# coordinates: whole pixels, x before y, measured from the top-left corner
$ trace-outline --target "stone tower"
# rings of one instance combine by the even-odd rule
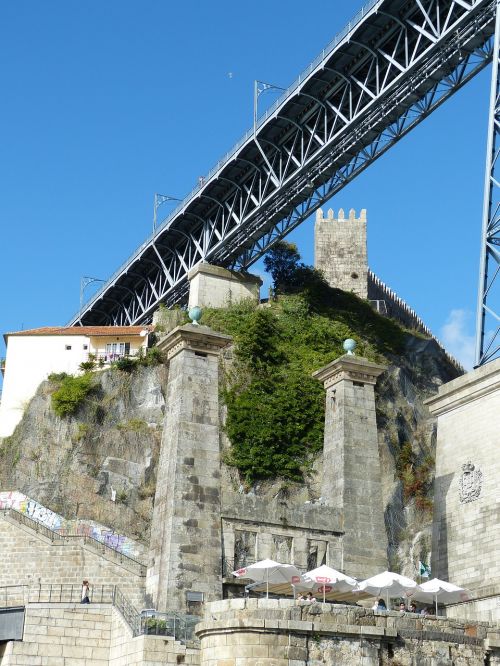
[[[157,474],[157,484],[151,530],[150,553],[150,566],[147,573],[146,588],[156,608],[163,611],[167,609],[188,610],[190,601],[211,601],[222,597],[222,578],[221,561],[222,543],[221,524],[218,372],[220,351],[231,341],[230,337],[213,331],[205,326],[188,324],[175,329],[158,345],[168,358],[168,377],[165,422]]]
[[[327,505],[340,509],[343,514],[343,569],[355,577],[364,578],[374,575],[387,568],[387,538],[385,529],[375,405],[374,387],[378,377],[386,368],[351,354],[346,354],[312,374],[325,385],[326,395],[322,496]]]
[[[315,267],[323,272],[330,286],[353,292],[361,298],[366,299],[368,295],[368,273],[366,223],[366,210],[362,209],[358,219],[354,210],[350,209],[348,218],[345,217],[344,210],[340,209],[336,219],[332,209],[328,210],[327,217],[323,217],[323,211],[319,208],[316,214],[315,231]]]

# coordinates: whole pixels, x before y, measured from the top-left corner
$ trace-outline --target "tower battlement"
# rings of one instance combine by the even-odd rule
[[[354,209],[350,209],[347,217],[343,208],[339,209],[337,217],[335,217],[333,209],[329,208],[325,217],[322,209],[318,209],[316,214],[315,233],[315,267],[323,272],[328,283],[333,287],[352,292],[362,298],[368,298],[368,264],[367,260],[366,209],[361,209],[358,218]]]
[[[337,218],[335,217],[333,208],[329,208],[327,212],[327,218],[324,217],[324,213],[322,209],[318,209],[316,212],[316,222],[328,221],[330,220],[339,222],[347,220],[350,221],[366,222],[366,209],[361,209],[359,216],[357,219],[355,209],[350,209],[347,218],[343,208],[339,209]]]

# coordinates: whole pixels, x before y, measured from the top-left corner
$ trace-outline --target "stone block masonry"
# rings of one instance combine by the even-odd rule
[[[487,663],[491,666],[500,664],[499,626],[482,623],[463,623],[440,618],[392,612],[380,613],[353,606],[314,604],[310,606],[297,606],[292,600],[241,599],[216,602],[207,607],[203,622],[198,625],[196,631],[201,640],[201,666],[334,666],[389,666],[394,663],[403,666],[482,666]]]
[[[97,553],[86,549],[79,543],[71,539],[59,539],[51,541],[31,529],[9,521],[8,515],[0,514],[0,551],[1,555],[0,578],[0,587],[24,585],[31,587],[38,585],[79,585],[85,577],[96,588],[102,585],[110,586],[118,585],[129,599],[139,608],[144,607],[144,578],[128,570],[117,562],[106,559]]]
[[[378,377],[386,368],[354,355],[345,355],[312,374],[325,385],[326,394],[322,495],[327,504],[340,510],[343,516],[343,555],[341,568],[357,578],[366,578],[387,568],[387,540],[382,499],[381,476],[375,408],[374,386]]]
[[[362,209],[358,219],[354,210],[350,209],[348,218],[345,217],[344,209],[340,209],[336,219],[332,209],[328,210],[327,217],[323,217],[323,211],[319,208],[316,214],[315,231],[315,267],[323,272],[328,283],[333,287],[353,292],[361,298],[366,299],[368,294],[368,272],[367,249],[366,220],[366,210]]]
[[[168,358],[169,368],[166,403],[167,409],[157,474],[157,484],[151,532],[150,561],[146,586],[157,610],[188,610],[187,592],[195,592],[205,600],[213,600],[222,597],[222,548],[220,482],[219,381],[218,374],[220,350],[230,343],[231,337],[216,333],[207,327],[188,324],[173,330],[159,345]]]
[[[246,299],[250,299],[258,302],[262,283],[262,278],[252,274],[233,271],[217,266],[202,263],[191,270],[188,275],[190,285],[189,296],[189,307],[197,306],[204,307],[225,307]]]
[[[432,559],[433,575],[473,590],[478,599],[477,608],[482,612],[488,612],[491,619],[500,620],[500,506],[499,497],[500,461],[499,454],[500,376],[500,358],[442,386],[437,395],[426,402],[432,415],[437,416],[437,434]],[[454,612],[458,614],[461,608],[457,607]],[[466,611],[471,612],[470,603]]]
[[[109,605],[92,604],[88,606],[76,604],[40,604],[27,606],[23,641],[10,642],[0,648],[0,665],[5,666],[155,666],[184,664],[188,666],[199,664],[199,649],[187,647],[170,637],[144,635],[133,637],[131,630],[117,609]]]

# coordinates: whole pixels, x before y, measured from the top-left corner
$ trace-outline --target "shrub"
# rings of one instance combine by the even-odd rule
[[[79,364],[79,369],[84,372],[92,372],[95,368],[97,363],[93,360],[89,360],[83,362]]]
[[[141,419],[133,418],[125,422],[119,423],[116,428],[123,431],[138,432],[148,428],[147,423]]]
[[[147,349],[146,354],[140,357],[139,362],[141,365],[148,366],[153,366],[158,365],[164,362],[163,354],[159,348],[154,346]]]
[[[58,416],[63,417],[73,415],[83,403],[88,394],[94,387],[93,378],[91,374],[87,373],[77,377],[69,375],[63,378],[58,389],[52,395],[51,400],[53,409]]]
[[[121,371],[130,373],[138,366],[138,361],[132,357],[124,356],[112,364],[113,367]]]
[[[51,382],[55,383],[59,383],[63,381],[69,375],[65,372],[62,372],[58,373],[52,373],[48,375],[48,380]]]

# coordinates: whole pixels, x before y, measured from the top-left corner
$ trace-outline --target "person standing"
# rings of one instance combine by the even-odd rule
[[[81,597],[81,602],[82,604],[86,604],[90,603],[90,585],[88,580],[83,580],[82,586]]]

